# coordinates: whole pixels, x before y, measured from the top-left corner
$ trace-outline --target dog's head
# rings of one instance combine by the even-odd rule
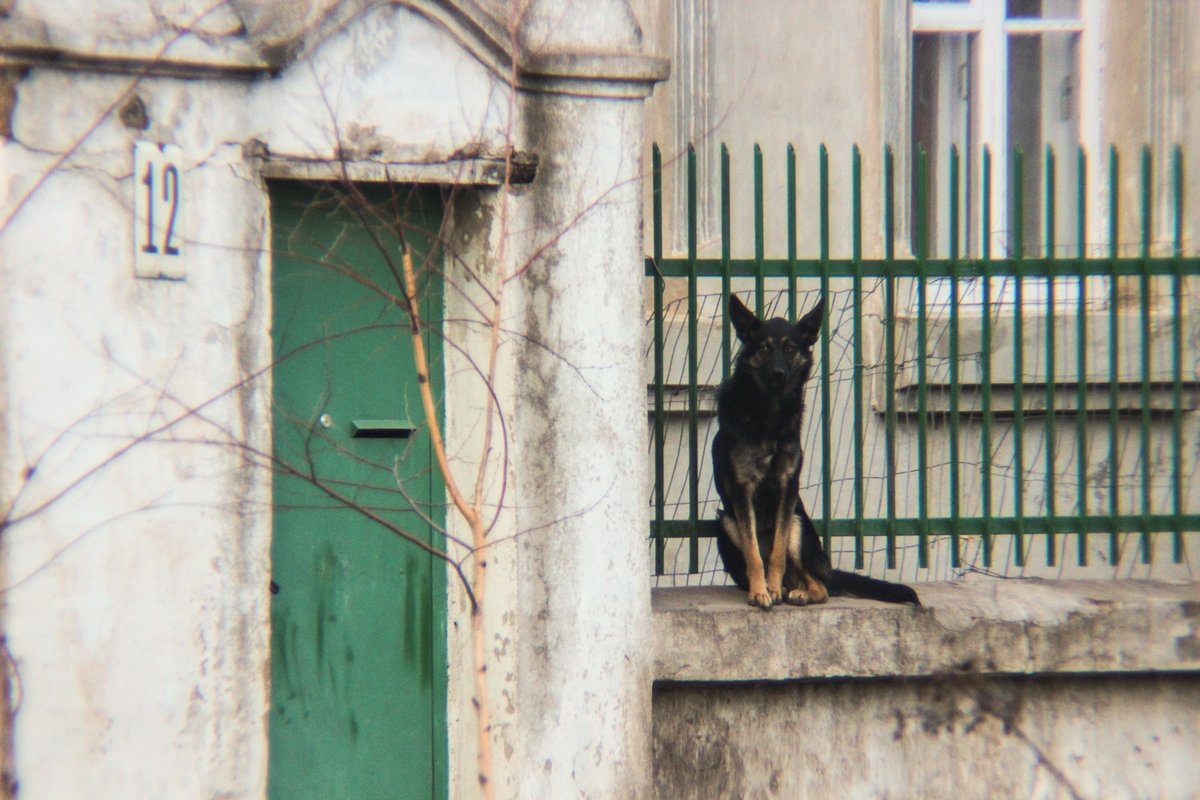
[[[734,295],[730,296],[730,315],[733,326],[742,345],[737,360],[737,368],[765,388],[776,391],[802,386],[808,379],[813,361],[812,349],[818,337],[824,316],[824,297],[820,298],[814,307],[793,324],[782,318],[761,320]]]

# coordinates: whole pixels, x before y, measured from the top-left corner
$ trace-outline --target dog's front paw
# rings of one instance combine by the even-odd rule
[[[765,591],[758,591],[750,590],[748,598],[748,603],[752,606],[758,607],[765,611],[769,610],[773,604],[771,596]],[[777,597],[775,602],[779,601]]]

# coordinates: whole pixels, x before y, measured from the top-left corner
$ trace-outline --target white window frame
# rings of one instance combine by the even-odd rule
[[[1102,15],[1098,0],[1080,0],[1078,16],[1067,19],[1043,18],[1008,19],[1005,0],[967,0],[963,2],[910,2],[910,44],[916,34],[955,34],[975,37],[973,71],[972,126],[976,137],[972,148],[977,159],[985,145],[991,152],[991,227],[984,232],[982,222],[982,203],[976,202],[971,212],[976,232],[971,253],[961,253],[965,257],[981,256],[982,236],[989,235],[991,258],[1010,257],[1010,196],[1009,175],[1011,152],[1008,136],[1008,69],[1010,36],[1062,33],[1078,35],[1078,95],[1076,101],[1079,138],[1087,156],[1086,256],[1108,256],[1109,185],[1107,149],[1101,146],[1103,48]],[[929,281],[924,305],[931,325],[945,327],[948,320],[949,282]],[[979,324],[981,294],[978,284],[959,283],[960,323],[970,328]],[[1015,297],[1010,280],[993,279],[991,297],[992,318],[1001,322],[1011,314]],[[1056,306],[1063,315],[1072,316],[1078,300],[1075,279],[1056,280]],[[1100,278],[1088,280],[1089,315],[1102,313],[1108,306],[1107,284]],[[1027,354],[1041,352],[1043,334],[1037,330],[1038,313],[1032,313],[1024,342]],[[1045,302],[1044,282],[1027,281],[1022,304],[1031,309]],[[1104,327],[1094,322],[1089,327],[1090,365],[1101,363],[1098,355],[1110,342],[1096,336]],[[915,280],[907,311],[900,314],[912,326],[919,308]],[[1012,366],[993,364],[994,385],[1002,385]],[[1063,170],[1076,168],[1073,154],[1057,153],[1060,177]],[[1025,192],[1041,192],[1045,187],[1025,185]],[[910,56],[907,69],[914,67]],[[1060,381],[1070,376],[1058,374]],[[913,120],[909,118],[910,137]]]
[[[1080,0],[1080,13],[1078,18],[1006,19],[1006,3],[1001,0],[968,0],[964,2],[911,2],[910,35],[924,33],[968,34],[977,38],[977,62],[974,66],[979,90],[973,110],[977,114],[978,152],[985,145],[990,148],[992,164],[991,243],[991,253],[996,257],[1008,255],[1008,242],[1004,234],[1009,228],[1009,192],[1008,179],[1010,152],[1007,135],[1008,99],[1007,85],[1008,37],[1012,34],[1073,33],[1080,37],[1079,129],[1081,142],[1088,156],[1088,179],[1090,204],[1087,213],[1089,256],[1106,253],[1108,188],[1103,176],[1107,157],[1099,146],[1102,114],[1102,93],[1098,77],[1102,71],[1101,16],[1096,0]],[[983,233],[981,218],[973,221],[980,232],[979,243]],[[1065,154],[1059,154],[1061,164],[1071,163],[1063,159]]]
[[[671,239],[664,245],[673,253],[686,253],[688,246],[688,217],[687,151],[689,144],[695,146],[697,161],[697,249],[703,252],[719,235],[718,190],[713,187],[720,173],[719,149],[711,138],[718,125],[715,91],[716,64],[712,33],[714,24],[714,0],[678,0],[670,4],[675,40],[673,116],[675,120],[675,151],[679,157],[674,172],[674,190],[673,218],[669,232]]]

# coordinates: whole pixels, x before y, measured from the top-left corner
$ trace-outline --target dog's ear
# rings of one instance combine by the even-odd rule
[[[731,321],[739,339],[744,341],[758,330],[762,323],[752,311],[744,305],[737,295],[730,294],[729,313]]]
[[[820,297],[815,306],[802,317],[795,325],[798,337],[804,346],[811,347],[817,340],[824,318],[824,297]]]

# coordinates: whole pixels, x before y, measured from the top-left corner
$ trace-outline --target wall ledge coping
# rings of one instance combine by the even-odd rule
[[[663,683],[759,682],[840,679],[912,678],[949,675],[1018,675],[1173,672],[1200,671],[1200,583],[1126,580],[1084,581],[972,577],[958,582],[931,582],[916,586],[925,607],[898,606],[851,598],[832,598],[825,606],[773,608],[768,614],[748,606],[741,591],[729,586],[652,589],[655,682]]]
[[[305,155],[272,152],[265,143],[255,140],[244,147],[246,158],[255,160],[264,178],[314,181],[388,182],[448,184],[498,187],[506,184],[506,165],[503,157],[414,157],[408,160],[385,160],[373,158],[322,158]],[[538,161],[537,156],[521,154],[513,157],[508,182],[514,185],[528,184],[535,178]]]

